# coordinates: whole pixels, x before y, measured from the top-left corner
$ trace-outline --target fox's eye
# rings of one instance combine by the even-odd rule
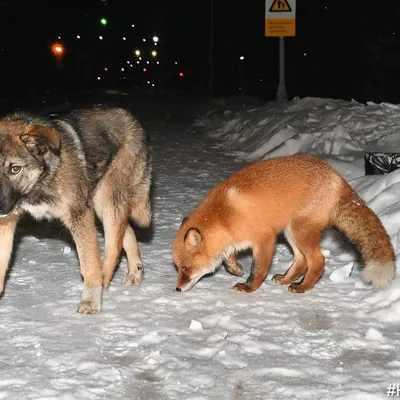
[[[17,165],[11,165],[10,169],[10,173],[14,175],[16,175],[21,172],[22,168],[21,166]]]

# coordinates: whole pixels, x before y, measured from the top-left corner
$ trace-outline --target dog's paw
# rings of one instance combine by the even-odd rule
[[[100,304],[97,303],[92,301],[81,301],[79,304],[78,309],[78,313],[85,314],[96,314],[100,312],[101,311],[101,307]]]
[[[133,272],[135,273],[128,273],[124,278],[122,282],[123,284],[128,286],[131,285],[137,285],[141,284],[143,277],[143,268],[142,264],[138,264],[136,267],[136,271]]]

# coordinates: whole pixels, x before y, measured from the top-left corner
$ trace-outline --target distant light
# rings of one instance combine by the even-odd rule
[[[135,62],[138,64],[141,62],[139,60]]]
[[[125,69],[123,68],[121,68],[121,71],[125,71]]]
[[[140,50],[136,49],[138,50],[135,50],[135,54],[136,56],[140,56],[141,53]]]
[[[157,56],[157,53],[154,49],[151,53],[152,56],[155,57]]]
[[[182,77],[184,76],[184,73],[183,72],[179,72],[179,76]]]
[[[240,60],[244,60],[244,56],[240,56],[239,58]]]
[[[143,42],[146,42],[146,40],[147,39],[143,38]]]
[[[58,36],[58,39],[61,40],[61,38],[62,37]]]
[[[101,77],[97,77],[98,80],[101,80]]]
[[[131,65],[130,63],[130,67],[133,67],[132,63]]]
[[[130,64],[130,62],[131,61],[127,60],[127,64]]]
[[[260,81],[261,82],[264,80],[261,78]]]
[[[177,63],[179,62],[175,61],[175,65],[179,64]]]
[[[107,25],[108,22],[106,18],[102,18],[101,17],[100,22],[103,26]]]
[[[240,91],[243,89],[240,87],[237,89]]]
[[[160,64],[158,60],[156,63],[156,64]]]
[[[125,41],[126,39],[126,37],[121,38]]]
[[[135,26],[135,24],[130,25],[132,26],[133,29]]]
[[[55,56],[61,56],[65,51],[65,50],[64,46],[60,43],[55,43],[51,46],[51,50]]]
[[[150,81],[147,81],[147,84],[150,84]]]
[[[142,57],[139,57],[139,60],[142,60]]]
[[[105,66],[104,71],[108,71],[108,67],[106,67]]]
[[[103,40],[103,36],[99,36],[99,39],[102,40]]]
[[[147,72],[147,69],[145,68],[142,69],[143,72]]]
[[[154,44],[153,42],[154,46],[157,46],[158,43],[154,42]]]
[[[156,86],[154,85],[156,84],[152,83],[152,87]]]
[[[148,64],[151,62],[147,61],[145,62]]]
[[[393,32],[393,35],[396,35],[396,32]]]
[[[329,9],[327,8],[329,7],[325,6],[325,10]]]
[[[77,35],[77,39],[80,39],[82,37],[79,35]]]
[[[159,39],[156,35],[155,37],[154,35],[153,40],[156,44],[157,43]]]
[[[307,55],[306,51],[305,53],[304,51],[303,56],[306,57]]]

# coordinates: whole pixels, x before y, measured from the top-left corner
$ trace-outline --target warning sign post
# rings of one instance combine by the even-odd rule
[[[296,31],[295,28],[295,20],[296,0],[266,0],[265,15],[265,36],[270,37],[279,37],[279,84],[276,96],[278,101],[283,101],[287,99],[287,96],[285,82],[285,48],[284,37],[287,36],[291,37],[295,36]]]

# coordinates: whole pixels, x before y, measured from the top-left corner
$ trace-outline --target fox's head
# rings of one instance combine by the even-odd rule
[[[175,239],[173,249],[173,259],[178,271],[177,287],[176,288],[177,291],[184,291],[188,290],[202,277],[207,274],[214,272],[215,266],[212,258],[207,254],[206,241],[204,235],[199,228],[191,226],[187,217],[185,217]]]

